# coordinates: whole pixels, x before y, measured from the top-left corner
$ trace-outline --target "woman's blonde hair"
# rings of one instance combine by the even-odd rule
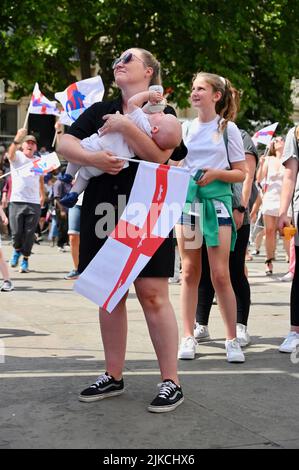
[[[227,79],[216,74],[209,73],[205,72],[198,72],[193,81],[197,78],[201,78],[210,85],[212,86],[214,92],[221,91],[221,99],[217,101],[215,107],[216,113],[220,115],[221,119],[219,130],[223,131],[227,125],[228,121],[234,121],[236,118],[238,110],[238,101],[239,95],[235,98],[237,90],[233,88],[231,82]]]
[[[144,49],[140,48],[134,48],[140,51],[142,55],[142,58],[145,64],[153,69],[153,74],[149,85],[161,85],[162,82],[161,77],[160,62],[154,57],[152,53]]]

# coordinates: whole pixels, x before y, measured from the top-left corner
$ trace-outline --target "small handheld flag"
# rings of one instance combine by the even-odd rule
[[[37,175],[45,175],[50,172],[56,169],[60,166],[60,162],[56,152],[54,152],[44,155],[43,155],[39,158],[33,161],[32,164],[33,165],[30,169],[31,172]]]
[[[57,102],[48,100],[40,91],[38,83],[36,81],[34,88],[31,99],[30,104],[28,108],[25,120],[23,127],[25,128],[27,125],[29,114],[52,115],[60,115],[60,111],[57,107]]]
[[[262,143],[260,144],[268,145],[271,141],[272,139],[278,124],[280,123],[276,122],[272,124],[263,128],[258,131],[253,135],[252,139],[255,145],[257,145],[257,143]]]
[[[62,105],[64,109],[61,115],[60,122],[63,124],[70,125],[89,107],[94,103],[102,100],[104,93],[104,86],[101,77],[97,75],[97,76],[74,83],[68,86],[64,91],[55,93],[55,97]]]

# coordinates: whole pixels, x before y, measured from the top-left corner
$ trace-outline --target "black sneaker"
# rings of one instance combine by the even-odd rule
[[[184,400],[183,393],[181,387],[177,385],[171,380],[164,380],[160,385],[160,390],[158,394],[151,403],[148,407],[148,411],[158,413],[172,411],[181,404]]]
[[[83,390],[79,396],[79,400],[85,402],[90,402],[99,400],[110,397],[119,395],[124,392],[124,384],[123,379],[118,381],[106,373],[98,377],[94,384]]]

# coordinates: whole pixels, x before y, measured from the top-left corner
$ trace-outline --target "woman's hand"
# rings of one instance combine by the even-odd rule
[[[115,175],[119,173],[122,169],[125,163],[125,160],[118,160],[112,152],[108,151],[101,151],[97,152],[93,152],[90,157],[88,161],[89,161],[89,165],[97,168],[108,174]]]
[[[244,213],[240,213],[237,209],[234,209],[233,212],[233,216],[236,227],[237,231],[238,230],[242,227],[244,220]]]
[[[205,186],[217,179],[218,179],[218,170],[210,168],[206,168],[204,169],[203,170],[203,175],[197,182],[198,185],[201,186]]]
[[[119,132],[124,133],[125,130],[128,123],[131,123],[130,119],[126,116],[123,115],[118,112],[117,113],[104,115],[103,118],[106,122],[105,123],[99,130],[100,137],[101,136],[113,132]]]
[[[3,224],[6,225],[8,225],[8,219],[4,212],[2,210],[1,213],[1,217],[0,215]]]
[[[281,213],[278,220],[278,228],[281,235],[283,235],[283,231],[284,227],[288,227],[290,225],[291,219],[291,218],[286,215],[288,214]]]
[[[20,128],[17,132],[16,136],[15,137],[15,141],[21,143],[22,143],[23,140],[27,134],[27,128]]]

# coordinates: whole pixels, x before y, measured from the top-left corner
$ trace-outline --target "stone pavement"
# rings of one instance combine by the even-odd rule
[[[264,276],[264,257],[260,255],[248,264],[252,295],[252,304],[249,327],[253,343],[246,351],[246,364],[229,364],[225,361],[224,340],[224,329],[217,306],[213,306],[210,324],[212,341],[199,346],[196,361],[179,361],[180,376],[185,396],[185,403],[172,413],[152,414],[147,412],[146,407],[157,392],[156,385],[160,380],[157,364],[142,312],[133,289],[128,299],[129,327],[126,368],[124,373],[126,392],[119,397],[88,404],[77,401],[77,394],[104,370],[103,350],[98,327],[97,309],[93,304],[72,291],[72,282],[64,280],[63,276],[72,266],[70,253],[60,253],[43,241],[40,246],[36,245],[30,261],[31,273],[19,274],[16,269],[11,269],[16,291],[0,294],[0,309],[1,315],[0,338],[5,360],[0,365],[0,448],[5,448],[149,449],[258,448],[299,448],[299,409],[296,405],[298,398],[299,358],[292,363],[289,355],[279,353],[277,348],[289,327],[289,299],[290,283],[279,282],[276,277],[288,271],[280,248],[274,267],[275,273],[272,279]],[[179,286],[172,285],[169,292],[179,321]],[[12,248],[4,241],[4,254],[9,258]]]

